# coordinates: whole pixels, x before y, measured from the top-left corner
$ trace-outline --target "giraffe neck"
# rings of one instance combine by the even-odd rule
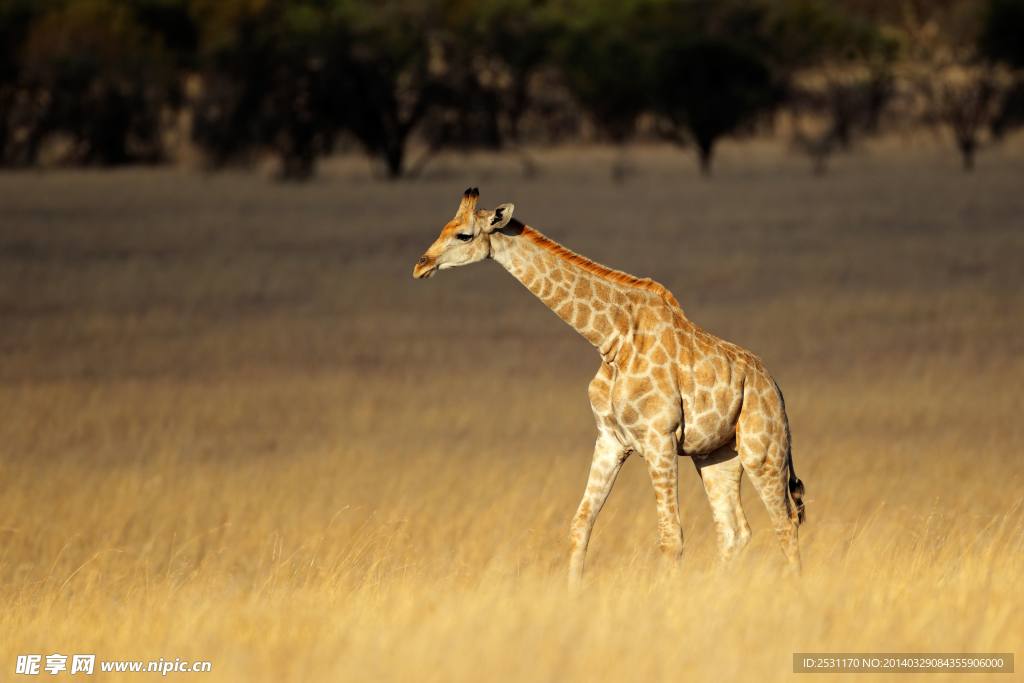
[[[490,235],[490,257],[497,261],[567,323],[598,348],[605,362],[613,362],[632,326],[631,321],[638,306],[653,303],[678,305],[667,290],[647,279],[642,280],[601,266],[575,254],[517,221],[512,221],[506,229]]]

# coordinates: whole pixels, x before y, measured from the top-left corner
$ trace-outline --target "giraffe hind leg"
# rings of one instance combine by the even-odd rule
[[[750,540],[751,532],[742,507],[740,492],[743,470],[734,440],[700,459],[692,458],[706,490],[718,534],[718,564],[720,569],[724,569],[731,565],[736,555]]]
[[[783,429],[780,434],[768,444],[767,448],[761,447],[759,440],[738,438],[739,460],[766,507],[774,527],[783,553],[792,571],[798,575],[801,569],[796,516],[791,506],[789,490],[787,453],[788,449]]]

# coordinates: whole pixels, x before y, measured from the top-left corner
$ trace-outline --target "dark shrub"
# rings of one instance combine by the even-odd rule
[[[982,53],[991,60],[1004,61],[1014,67],[1024,68],[1024,0],[990,0],[989,6],[979,43]]]
[[[23,165],[35,163],[42,141],[51,134],[64,133],[74,142],[67,161],[76,163],[116,164],[159,159],[161,153],[159,135],[160,112],[167,95],[170,73],[163,65],[160,44],[137,23],[130,7],[100,0],[83,0],[50,10],[38,16],[24,37],[13,96],[9,94],[3,117],[5,129],[4,159],[8,164]]]
[[[657,85],[655,95],[659,110],[680,130],[688,132],[698,147],[702,171],[709,174],[714,143],[722,136],[735,131],[778,102],[780,91],[763,59],[755,52],[722,38],[702,37],[668,44],[659,54],[656,69]]]

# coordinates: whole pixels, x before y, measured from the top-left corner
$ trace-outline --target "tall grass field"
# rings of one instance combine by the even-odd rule
[[[1014,140],[980,155],[976,171],[964,174],[953,151],[931,143],[878,142],[839,159],[823,178],[778,143],[725,144],[711,179],[700,178],[692,157],[661,147],[631,148],[626,182],[609,181],[614,149],[572,148],[537,153],[539,176],[525,180],[513,156],[441,157],[416,181],[377,181],[360,158],[333,159],[310,184],[282,184],[256,173],[146,169],[0,174],[0,680],[32,680],[14,673],[18,655],[96,654],[95,680],[131,680],[136,675],[100,672],[100,661],[210,661],[210,673],[168,673],[169,678],[221,681],[834,681],[833,676],[793,673],[793,653],[1024,653],[1024,146]],[[763,506],[747,481],[743,501],[755,536],[731,572],[715,570],[716,534],[698,474],[683,457],[679,489],[686,550],[678,573],[667,572],[659,551],[653,490],[641,457],[630,457],[594,530],[581,597],[568,597],[568,526],[584,490],[596,433],[586,389],[600,362],[597,352],[493,261],[414,281],[412,266],[454,214],[468,185],[480,185],[482,208],[513,201],[518,219],[600,263],[664,283],[696,324],[759,355],[786,395],[796,470],[806,485],[808,522],[799,530],[804,575],[790,578]],[[948,682],[962,675],[872,673],[870,680]]]

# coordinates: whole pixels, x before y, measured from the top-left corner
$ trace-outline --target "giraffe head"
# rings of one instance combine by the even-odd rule
[[[459,210],[454,219],[443,228],[439,237],[414,266],[414,278],[426,278],[441,270],[471,264],[487,258],[490,254],[490,235],[508,224],[514,208],[512,204],[505,204],[492,211],[477,210],[477,203],[479,192],[477,188],[471,188],[465,191]]]

